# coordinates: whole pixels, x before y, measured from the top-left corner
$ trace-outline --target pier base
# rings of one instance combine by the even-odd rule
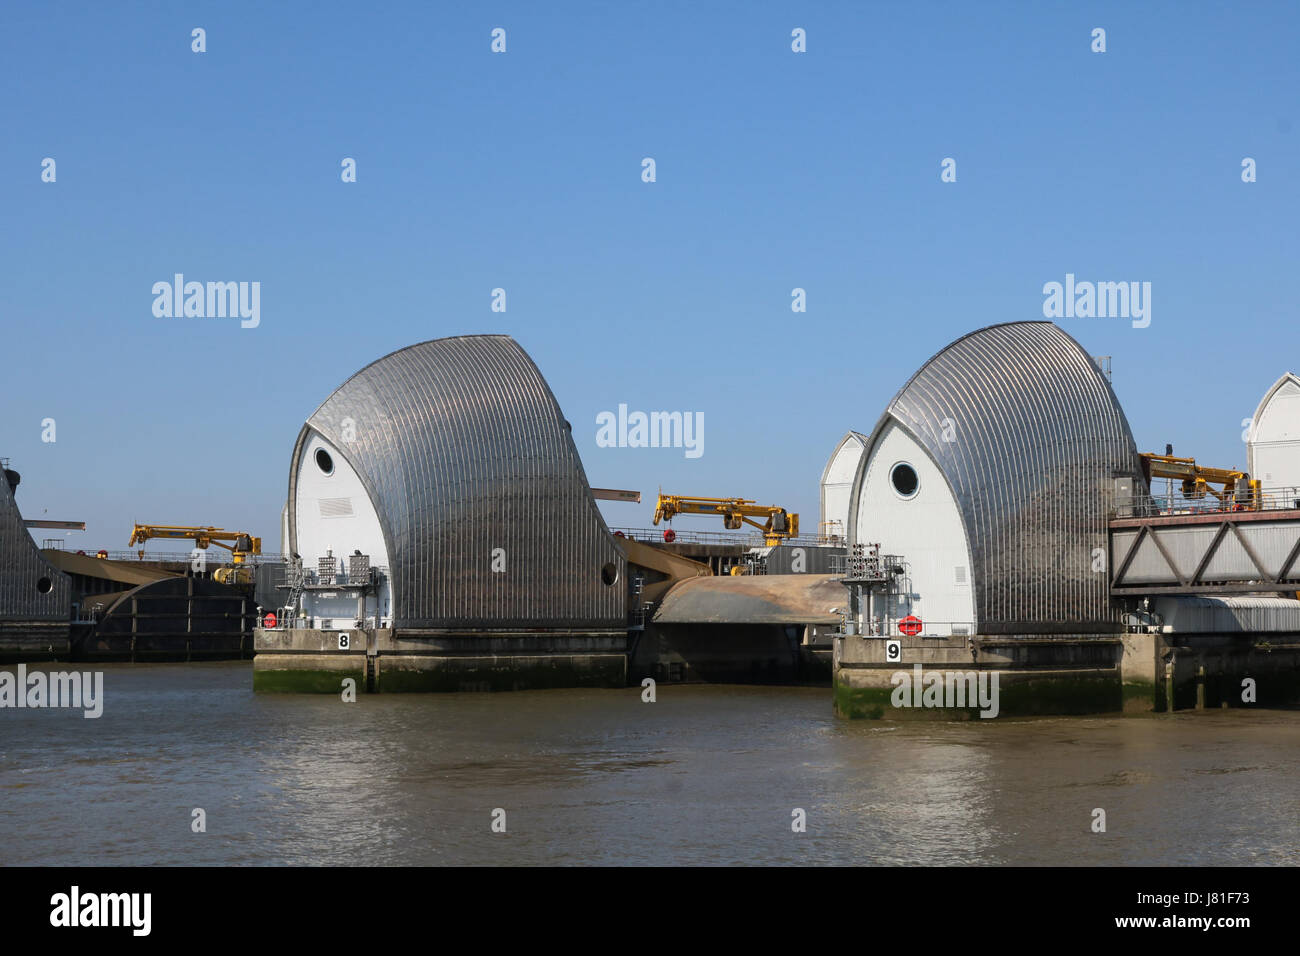
[[[0,621],[0,664],[63,660],[68,660],[70,653],[70,624],[65,621]]]
[[[996,674],[999,691],[998,715],[1114,713],[1136,714],[1225,707],[1284,706],[1300,704],[1300,635],[1171,635],[1156,632],[1090,636],[941,638],[903,637],[901,661],[887,661],[884,638],[837,637],[833,664],[834,710],[842,717],[910,719],[962,719],[979,715],[979,707],[899,706],[895,688],[905,682],[895,674],[906,674],[919,664],[924,672],[984,675],[986,683]]]
[[[507,632],[463,634],[365,629],[326,631],[305,629],[267,630],[255,630],[254,689],[260,692],[340,693],[345,679],[354,679],[357,692],[376,693],[521,690],[557,687],[622,687],[627,685],[627,634],[596,632],[553,634]]]

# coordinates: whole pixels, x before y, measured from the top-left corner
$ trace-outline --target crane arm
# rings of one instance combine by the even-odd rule
[[[133,528],[128,546],[142,544],[151,539],[187,539],[195,542],[196,548],[205,549],[214,544],[231,552],[237,564],[248,554],[261,554],[261,538],[243,532],[229,531],[215,527],[143,525],[136,523]]]
[[[702,514],[721,515],[724,520],[724,526],[730,530],[738,530],[742,524],[748,524],[764,533],[766,544],[773,545],[798,535],[798,515],[789,513],[779,506],[759,506],[753,499],[731,498],[716,498],[666,495],[659,493],[652,523],[657,524],[662,520],[670,521],[679,514]],[[765,519],[762,523],[755,519]]]
[[[1241,503],[1243,496],[1251,502],[1258,503],[1261,485],[1258,480],[1252,480],[1247,472],[1233,469],[1223,469],[1197,465],[1195,459],[1147,453],[1142,453],[1141,457],[1148,484],[1153,477],[1181,480],[1183,494],[1189,498],[1204,498],[1207,493],[1215,496],[1221,503],[1236,502]],[[1210,486],[1219,484],[1222,488],[1215,488]]]

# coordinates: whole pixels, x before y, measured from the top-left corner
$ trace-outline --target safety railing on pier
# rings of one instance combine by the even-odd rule
[[[611,527],[611,532],[634,540],[661,543],[665,542],[716,545],[731,545],[744,548],[765,547],[765,540],[761,533],[678,530],[674,528],[641,528]],[[838,536],[804,536],[783,541],[784,545],[809,547],[824,546],[844,546],[844,539]],[[673,531],[671,538],[665,538],[665,531]]]
[[[70,548],[64,544],[60,546],[53,543],[56,539],[48,539],[42,543],[44,547],[65,551],[106,560],[151,563],[162,563],[189,564],[193,559],[193,555],[187,551],[146,552],[142,555],[139,551],[79,548]],[[211,567],[219,567],[233,564],[231,556],[222,549],[210,548],[203,552],[205,565]],[[247,555],[243,563],[251,565],[281,563],[285,560],[285,556],[278,553],[264,553],[255,555]]]
[[[834,632],[830,632],[830,636],[853,636],[861,638],[900,638],[907,637],[919,639],[942,640],[957,638],[965,641],[973,637],[975,630],[973,622],[943,622],[923,621],[918,632],[913,624],[904,625],[902,619],[889,619],[887,620],[867,620],[863,622],[864,632],[848,635],[842,629]]]
[[[366,564],[355,568],[338,568],[332,572],[309,568],[290,562],[285,567],[285,586],[291,590],[308,587],[319,588],[336,588],[343,589],[368,585],[388,576],[389,567]]]
[[[1257,494],[1242,492],[1227,501],[1222,501],[1211,494],[1196,498],[1187,497],[1176,487],[1172,493],[1117,496],[1111,511],[1111,518],[1123,518],[1234,513],[1268,511],[1289,511],[1300,510],[1300,487],[1286,487],[1265,489]]]

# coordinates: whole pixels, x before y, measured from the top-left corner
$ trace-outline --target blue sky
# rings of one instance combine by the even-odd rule
[[[1143,330],[1118,317],[1060,321],[1091,353],[1113,355],[1115,385],[1142,451],[1174,447],[1211,465],[1246,465],[1241,422],[1295,358],[1300,7],[1294,4],[647,4],[7,4],[0,8],[5,405],[0,450],[25,477],[17,497],[25,515],[87,520],[68,546],[125,548],[132,522],[215,524],[262,534],[275,550],[292,445],[304,419],[350,373],[391,350],[441,335],[500,332],[515,336],[543,370],[570,422],[592,485],[641,489],[644,505],[604,505],[611,524],[647,526],[655,492],[752,497],[798,510],[815,531],[820,470],[845,429],[870,430],[893,393],[924,360],[961,334],[992,323],[1042,318],[1043,283],[1065,278],[1152,283],[1152,324]],[[194,280],[261,282],[260,327],[220,318],[155,318],[151,286],[179,272]],[[596,414],[618,407],[704,412],[706,450],[597,448]],[[356,158],[357,183],[340,182],[342,158]],[[807,290],[807,313],[791,313],[792,288]],[[191,52],[192,28],[207,30],[207,53]],[[489,51],[494,27],[506,29],[507,53]],[[1258,182],[1241,182],[1242,158],[1256,159]],[[944,157],[957,160],[957,182],[939,181]],[[807,30],[807,53],[790,51],[793,28]],[[41,182],[42,158],[56,159],[57,182]],[[1106,53],[1090,51],[1093,27],[1106,29]],[[641,182],[642,158],[655,158],[657,182]],[[495,287],[507,291],[507,312],[490,311]],[[56,419],[57,442],[41,442],[44,418]]]

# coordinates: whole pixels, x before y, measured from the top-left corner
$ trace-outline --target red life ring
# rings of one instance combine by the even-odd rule
[[[670,528],[664,531],[663,538],[666,543],[672,543],[675,539],[676,536],[674,530]]]

